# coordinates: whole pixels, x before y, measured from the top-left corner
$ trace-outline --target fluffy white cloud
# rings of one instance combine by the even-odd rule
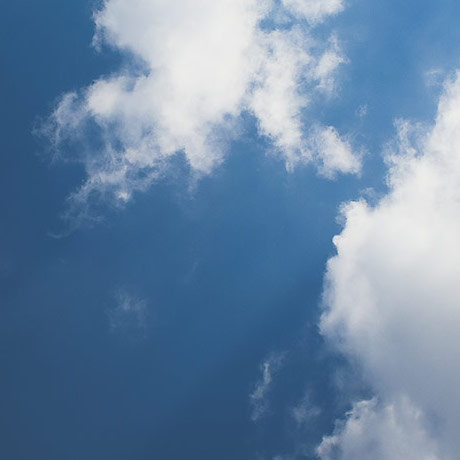
[[[458,457],[460,442],[458,431],[460,424],[460,353],[460,246],[458,242],[460,231],[460,75],[447,83],[440,101],[435,126],[429,129],[398,121],[399,138],[388,157],[390,167],[389,180],[390,192],[373,208],[363,200],[347,204],[343,209],[345,226],[341,234],[334,239],[338,254],[328,262],[325,295],[326,310],[321,321],[321,332],[354,361],[358,363],[364,377],[382,401],[378,408],[373,402],[356,406],[348,420],[335,437],[326,439],[320,449],[322,458],[380,458],[384,459],[427,458],[449,459]],[[349,454],[370,443],[376,448],[374,456]],[[341,454],[329,455],[328,444],[336,446]],[[430,437],[438,447],[424,447],[432,444]]]
[[[336,434],[325,438],[317,450],[317,455],[322,459],[365,460],[438,460],[436,448],[422,425],[420,412],[412,407],[408,401],[402,400],[392,404],[380,407],[375,399],[368,401],[362,401],[356,404],[348,415],[346,422],[337,426]]]
[[[335,172],[356,173],[360,168],[360,160],[332,127],[305,127],[300,114],[316,94],[333,89],[333,74],[343,61],[336,39],[323,42],[314,39],[312,25],[343,9],[339,0],[286,0],[279,2],[263,0],[107,0],[94,17],[96,26],[95,44],[106,43],[130,56],[125,67],[116,74],[99,79],[82,91],[66,94],[59,103],[44,129],[62,156],[72,144],[73,158],[85,164],[88,180],[71,198],[81,213],[92,196],[103,196],[122,202],[129,200],[133,191],[146,188],[166,167],[171,156],[182,152],[196,175],[208,174],[221,162],[230,140],[240,132],[241,115],[248,112],[257,118],[260,133],[272,140],[274,149],[284,156],[289,169],[297,164],[317,161],[323,174],[331,177]]]
[[[284,362],[285,353],[272,353],[260,366],[262,374],[261,379],[257,382],[253,391],[250,395],[250,402],[252,410],[251,417],[252,421],[257,422],[266,415],[269,409],[269,403],[267,398],[272,386],[274,376],[281,368]]]

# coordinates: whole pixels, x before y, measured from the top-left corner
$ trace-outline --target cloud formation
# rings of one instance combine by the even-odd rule
[[[274,376],[281,368],[284,362],[285,354],[283,353],[272,353],[260,366],[262,374],[261,379],[256,384],[254,390],[250,395],[250,402],[252,411],[251,414],[251,421],[256,422],[263,418],[267,413],[269,409],[269,403],[267,398],[272,386]]]
[[[64,95],[43,128],[58,155],[83,162],[88,180],[70,197],[77,213],[84,214],[89,201],[103,198],[119,204],[128,201],[136,190],[144,190],[165,171],[171,157],[179,153],[184,155],[193,173],[198,176],[208,174],[222,161],[231,140],[241,132],[241,115],[249,114],[256,118],[260,134],[271,140],[274,150],[284,158],[288,170],[300,163],[316,162],[322,175],[330,177],[338,172],[358,173],[361,165],[359,156],[354,154],[349,143],[332,127],[319,125],[313,121],[306,127],[301,114],[318,94],[333,91],[335,70],[344,60],[333,34],[326,42],[314,39],[314,26],[343,9],[342,0],[220,0],[106,0],[101,9],[94,14],[96,29],[94,44],[106,44],[124,53],[127,58],[125,65],[119,72],[99,79],[84,89]]]
[[[421,421],[422,415],[420,411],[416,409],[405,399],[382,406],[374,399],[369,401],[362,401],[354,405],[353,409],[347,416],[347,420],[337,426],[336,434],[324,438],[316,452],[321,459],[366,460],[434,460],[438,459],[434,443],[424,428]]]
[[[429,129],[402,121],[398,121],[398,140],[388,150],[390,192],[373,208],[363,200],[347,204],[343,209],[345,224],[342,233],[334,239],[338,254],[328,262],[325,293],[326,310],[321,321],[321,332],[359,367],[365,380],[376,393],[378,400],[359,402],[333,436],[325,438],[318,450],[321,459],[457,459],[459,450],[460,402],[458,391],[460,384],[460,247],[458,240],[460,233],[460,73],[446,84],[439,105],[435,125]]]

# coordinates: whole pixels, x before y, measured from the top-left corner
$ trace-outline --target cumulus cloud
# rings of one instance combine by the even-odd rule
[[[302,113],[317,95],[333,88],[336,69],[344,60],[334,35],[326,42],[315,39],[314,25],[343,9],[342,0],[285,0],[278,2],[267,0],[106,0],[101,9],[94,14],[96,29],[94,44],[106,44],[123,52],[129,59],[119,72],[99,79],[84,89],[64,95],[43,128],[58,155],[83,162],[88,179],[70,199],[79,214],[88,214],[87,204],[94,198],[109,199],[118,204],[128,201],[136,190],[145,190],[159,175],[164,174],[170,157],[183,153],[194,175],[209,174],[223,159],[230,142],[240,131],[241,114],[250,114],[256,118],[260,134],[270,139],[274,149],[285,159],[288,169],[300,163],[317,162],[324,176],[332,176],[335,172],[356,173],[360,168],[360,160],[333,127],[318,127],[312,131],[304,124]]]
[[[284,362],[285,354],[283,353],[273,353],[264,361],[260,367],[262,374],[261,379],[257,382],[253,391],[250,395],[251,413],[251,420],[256,422],[263,418],[267,414],[269,407],[268,395],[272,387],[274,375],[280,370]]]
[[[457,458],[459,450],[460,402],[458,391],[460,384],[460,247],[458,240],[460,233],[460,74],[446,84],[439,105],[435,125],[429,129],[402,121],[398,121],[398,139],[388,150],[390,192],[373,207],[363,200],[347,204],[343,209],[345,224],[342,233],[334,239],[338,254],[328,262],[324,299],[326,307],[320,325],[322,333],[336,346],[358,364],[365,380],[374,390],[380,402],[363,402],[356,405],[346,421],[331,438],[326,438],[319,449],[321,458],[444,459]],[[373,455],[362,453],[371,444]]]

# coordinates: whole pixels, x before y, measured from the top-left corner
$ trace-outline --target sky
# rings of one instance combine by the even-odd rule
[[[458,456],[460,415],[460,303],[460,27],[460,4],[453,0],[218,0],[41,0],[0,1],[0,458],[11,460],[183,460],[455,460]]]

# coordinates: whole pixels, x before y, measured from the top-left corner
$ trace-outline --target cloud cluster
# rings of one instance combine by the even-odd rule
[[[374,390],[378,400],[357,403],[345,421],[337,429],[333,436],[325,438],[317,452],[322,459],[457,459],[460,448],[458,429],[460,425],[460,358],[460,214],[460,73],[455,78],[445,84],[434,126],[428,129],[402,121],[398,122],[398,139],[388,152],[390,192],[373,208],[363,200],[347,204],[343,210],[345,225],[341,234],[334,239],[338,254],[328,262],[325,293],[326,310],[321,321],[321,332],[336,346],[358,364],[365,380]]]
[[[288,169],[300,163],[316,162],[322,174],[331,177],[337,172],[359,173],[361,160],[334,128],[312,122],[306,127],[301,115],[316,94],[333,90],[335,70],[344,61],[334,35],[327,41],[314,39],[314,26],[343,9],[342,0],[167,0],[106,0],[94,17],[96,26],[95,45],[106,44],[120,51],[127,57],[125,66],[117,73],[99,79],[84,89],[64,95],[43,128],[58,155],[82,161],[88,179],[70,199],[81,214],[94,197],[121,203],[128,201],[134,191],[146,189],[166,168],[171,157],[179,153],[184,155],[193,173],[199,176],[210,173],[223,159],[230,140],[240,133],[242,114],[249,114],[257,120],[259,134],[270,139],[274,149],[285,159]]]

